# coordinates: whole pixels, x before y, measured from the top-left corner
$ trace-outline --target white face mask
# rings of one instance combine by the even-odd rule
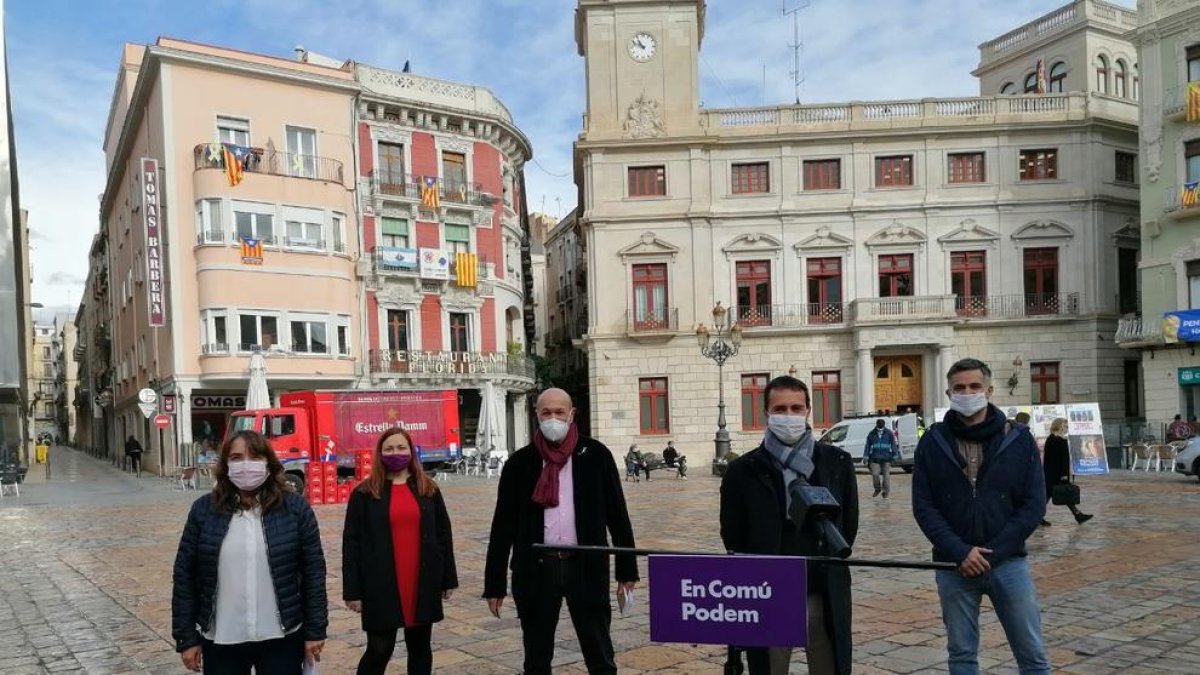
[[[951,409],[963,416],[972,416],[985,408],[988,404],[987,393],[980,392],[975,394],[949,394],[951,405]]]
[[[799,441],[807,430],[807,417],[800,415],[770,414],[768,418],[768,430],[786,445],[792,445]]]
[[[241,461],[233,461],[228,463],[228,477],[235,486],[241,490],[249,492],[257,489],[265,483],[269,474],[266,460],[243,460]]]
[[[567,436],[570,426],[570,422],[554,418],[550,418],[540,422],[540,429],[543,436],[551,443],[559,443]]]

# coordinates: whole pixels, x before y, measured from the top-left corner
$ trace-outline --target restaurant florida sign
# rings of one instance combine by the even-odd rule
[[[165,299],[163,277],[160,208],[160,189],[157,159],[142,157],[141,162],[143,209],[145,232],[145,252],[147,264],[148,325],[152,327],[163,327],[165,323]]]

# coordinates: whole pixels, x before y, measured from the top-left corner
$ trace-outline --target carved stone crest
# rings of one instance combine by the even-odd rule
[[[660,104],[642,94],[629,106],[623,128],[627,138],[656,138],[665,135],[665,131],[661,113]]]

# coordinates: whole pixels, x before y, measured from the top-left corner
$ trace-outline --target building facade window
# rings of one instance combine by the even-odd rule
[[[1137,313],[1140,309],[1138,258],[1139,253],[1137,249],[1118,247],[1118,294],[1119,312],[1123,314]]]
[[[669,407],[669,391],[667,378],[639,378],[639,430],[641,435],[663,435],[670,433]]]
[[[840,371],[815,371],[812,375],[812,400],[810,405],[812,418],[811,423],[815,428],[826,428],[832,426],[842,419],[842,409],[840,379]]]
[[[227,143],[245,147],[249,147],[251,142],[250,131],[250,123],[247,119],[225,116],[217,116],[216,120],[217,132],[217,140],[222,143]]]
[[[376,179],[380,183],[381,191],[387,194],[405,194],[408,182],[406,177],[404,146],[398,143],[378,142],[377,149],[379,166],[376,170]]]
[[[201,312],[201,329],[202,353],[226,353],[230,350],[227,332],[227,313],[223,310],[206,310]]]
[[[465,353],[471,351],[470,347],[471,343],[470,336],[470,315],[465,313],[451,312],[449,315],[449,326],[450,350],[453,352]]]
[[[1184,150],[1186,173],[1186,182],[1190,183],[1200,181],[1200,140],[1192,140],[1184,143]]]
[[[1057,165],[1057,149],[1026,149],[1019,152],[1019,179],[1023,181],[1057,179],[1059,175]]]
[[[446,247],[452,255],[458,253],[467,253],[471,252],[470,236],[470,226],[448,223],[444,225]]]
[[[1115,170],[1115,180],[1119,182],[1132,184],[1136,182],[1136,178],[1137,154],[1120,151],[1116,151],[1114,156]]]
[[[1186,48],[1186,57],[1188,82],[1200,82],[1200,44],[1191,45]]]
[[[969,152],[967,153],[951,153],[947,155],[948,173],[948,182],[952,184],[973,183],[985,183],[985,156],[983,152]]]
[[[803,190],[808,191],[831,190],[841,190],[841,159],[824,159],[822,160],[811,160],[803,162]]]
[[[807,280],[808,314],[809,321],[815,323],[841,323],[843,317],[842,304],[843,300],[842,281],[842,260],[838,257],[809,258],[806,264]]]
[[[409,225],[407,220],[395,218],[382,217],[380,241],[381,245],[386,247],[405,248],[409,248],[410,244]]]
[[[337,354],[341,356],[350,356],[351,337],[350,328],[351,317],[347,315],[337,315],[335,318],[335,328],[336,346]]]
[[[1001,87],[999,91],[999,95],[1016,95],[1016,87],[1015,83],[1011,82],[1005,82]]]
[[[894,255],[880,255],[878,260],[879,268],[879,297],[905,297],[913,295],[913,254],[896,254]]]
[[[345,214],[333,212],[330,217],[330,231],[332,242],[333,252],[338,253],[345,253],[346,249],[344,235],[344,225],[346,221]]]
[[[221,216],[222,210],[222,201],[218,199],[203,199],[196,202],[197,243],[224,243],[225,237]]]
[[[1141,375],[1140,360],[1126,360],[1123,365],[1125,417],[1138,417],[1142,415],[1141,406]]]
[[[647,166],[645,167],[628,167],[628,193],[630,197],[666,196],[665,166]]]
[[[765,162],[741,163],[731,165],[732,177],[732,194],[770,193],[769,163]]]
[[[667,263],[653,263],[632,265],[633,309],[633,321],[635,330],[654,330],[668,327],[668,300]]]
[[[1113,92],[1116,97],[1123,98],[1127,97],[1127,69],[1125,61],[1118,58],[1115,62],[1115,67],[1113,75],[1113,83],[1114,85]]]
[[[741,382],[742,427],[744,431],[762,430],[766,428],[764,391],[770,375],[762,373],[755,374],[742,374]]]
[[[771,325],[771,265],[769,260],[758,261],[738,261],[735,266],[737,302],[736,319],[738,323],[748,326]]]
[[[285,206],[283,215],[285,228],[284,233],[284,243],[286,247],[309,249],[321,249],[325,248],[324,231],[325,212],[317,209],[305,209]]]
[[[317,178],[317,168],[316,129],[288,125],[285,130],[288,152],[291,156],[288,162],[289,175],[306,178]]]
[[[260,240],[264,245],[271,245],[275,244],[273,224],[274,216],[271,212],[238,210],[236,203],[233,214],[236,228],[235,235],[237,240],[250,239]]]
[[[1047,405],[1060,403],[1060,381],[1059,362],[1036,362],[1030,364],[1031,368],[1032,400],[1033,405]]]
[[[301,354],[329,354],[328,326],[326,317],[309,317],[299,316],[289,318],[291,338],[291,348],[293,352]]]
[[[388,309],[386,313],[386,332],[388,349],[393,352],[410,350],[409,328],[410,324],[408,311],[404,310]]]
[[[1200,309],[1200,260],[1187,261],[1185,269],[1188,281],[1189,303],[1189,309]]]
[[[895,155],[875,158],[875,171],[876,187],[901,187],[913,185],[913,155]]]
[[[278,316],[244,312],[238,314],[240,335],[239,340],[239,350],[245,352],[258,348],[264,351],[279,343]]]
[[[1096,85],[1097,92],[1104,94],[1109,93],[1108,78],[1109,70],[1108,65],[1108,61],[1106,57],[1102,55],[1098,55],[1096,59],[1095,69]]]
[[[1061,93],[1065,92],[1065,82],[1067,75],[1067,68],[1065,63],[1060,61],[1053,64],[1050,69],[1048,84],[1049,92],[1056,93]]]
[[[447,189],[459,189],[465,186],[467,182],[467,177],[466,156],[461,153],[448,152],[442,151],[442,179]]]
[[[986,252],[982,251],[951,252],[951,284],[952,292],[956,297],[956,308],[959,315],[966,316],[978,316],[986,313]]]
[[[1047,248],[1028,248],[1023,251],[1025,305],[1027,314],[1053,314],[1058,312],[1058,249],[1053,247]]]
[[[1023,89],[1023,93],[1028,94],[1037,93],[1037,75],[1036,71],[1028,74],[1024,80]]]

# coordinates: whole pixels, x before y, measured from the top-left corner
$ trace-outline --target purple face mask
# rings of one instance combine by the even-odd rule
[[[411,460],[411,454],[405,454],[403,455],[381,455],[381,461],[385,469],[390,473],[399,473],[407,469]]]

